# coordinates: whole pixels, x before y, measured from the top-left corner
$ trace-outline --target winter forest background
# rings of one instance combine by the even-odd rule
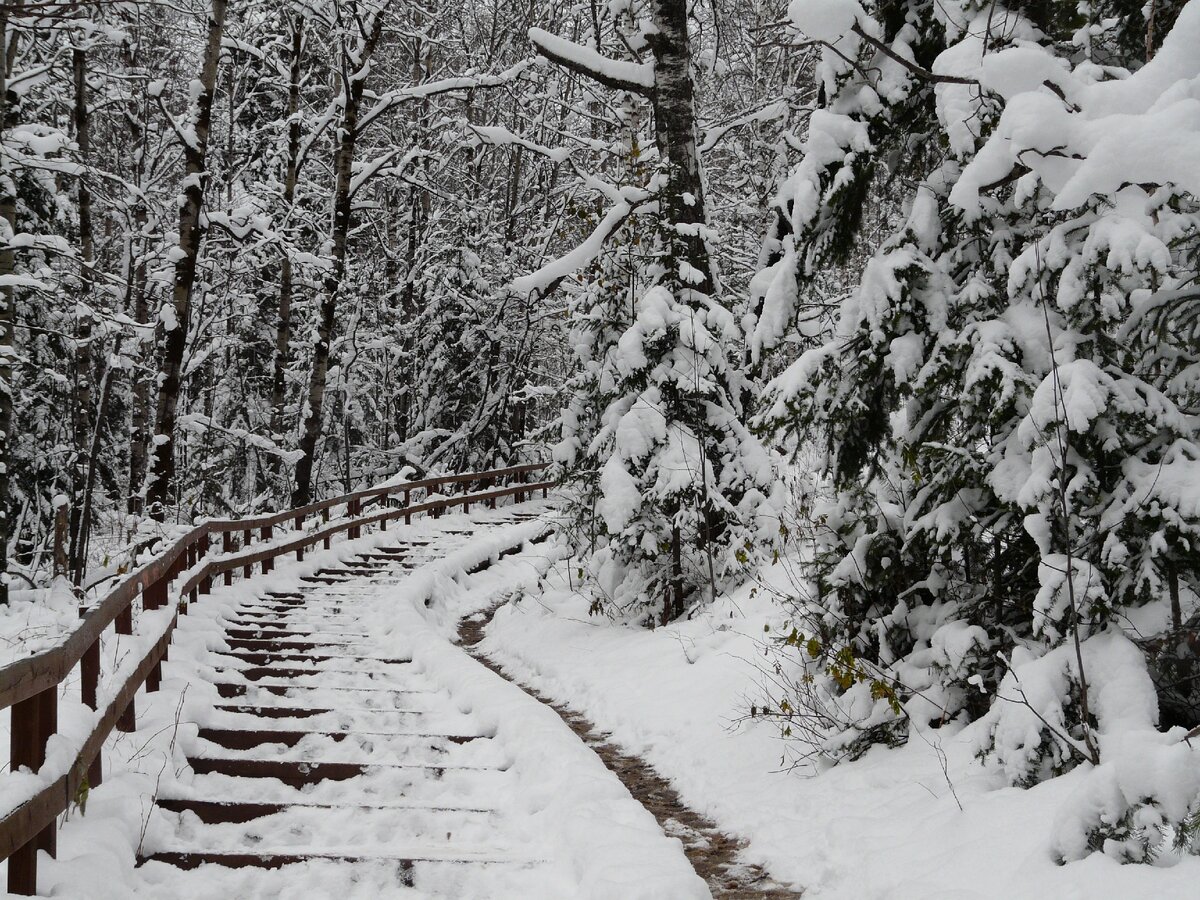
[[[95,592],[177,523],[284,508],[413,473],[464,471],[550,457],[563,487],[560,536],[593,614],[646,628],[695,616],[782,559],[796,576],[772,595],[787,624],[767,634],[764,691],[747,712],[776,723],[799,757],[853,761],[877,745],[903,745],[913,729],[974,722],[981,762],[1024,788],[1082,766],[1092,771],[1055,832],[1060,862],[1099,852],[1132,863],[1200,849],[1198,617],[1200,513],[1200,3],[1177,0],[696,0],[318,0],[67,3],[28,0],[0,5],[0,250],[4,553],[13,598],[60,577]]]

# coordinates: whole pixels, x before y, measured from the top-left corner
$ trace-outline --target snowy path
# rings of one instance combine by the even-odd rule
[[[537,578],[541,522],[520,508],[447,517],[360,540],[334,558],[327,554],[286,566],[255,589],[255,582],[220,590],[194,607],[182,624],[147,721],[166,722],[174,705],[173,765],[161,767],[150,798],[144,796],[137,869],[124,873],[129,883],[112,896],[244,898],[290,896],[323,897],[683,898],[708,896],[675,840],[666,837],[651,817],[555,715],[454,646],[445,596],[481,603]],[[80,885],[68,828],[59,859],[46,874],[65,891]],[[119,790],[105,783],[92,802],[102,810],[120,805]],[[91,814],[71,824],[84,838],[100,824]]]

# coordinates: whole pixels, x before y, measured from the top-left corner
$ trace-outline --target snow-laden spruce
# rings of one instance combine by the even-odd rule
[[[835,496],[818,500],[814,599],[798,606],[798,629],[786,642],[802,651],[810,726],[831,753],[860,753],[870,742],[902,740],[912,719],[922,724],[987,715],[989,739],[979,748],[1018,783],[1029,784],[1084,761],[1106,772],[1107,794],[1073,817],[1058,853],[1069,860],[1097,848],[1124,859],[1143,859],[1162,849],[1167,834],[1186,847],[1196,826],[1196,786],[1174,777],[1183,732],[1198,720],[1193,651],[1200,528],[1200,461],[1196,421],[1200,167],[1200,4],[1160,4],[1152,29],[1141,11],[1116,3],[1028,12],[972,2],[882,4],[793,2],[796,29],[820,46],[824,105],[810,120],[804,158],[783,186],[773,264],[755,280],[763,305],[754,336],[758,355],[778,347],[801,312],[808,278],[820,267],[867,251],[858,288],[842,305],[836,334],[795,361],[770,385],[762,424],[797,441],[821,440]],[[856,234],[863,206],[908,180],[913,184],[891,236],[872,247]],[[1162,777],[1122,778],[1133,751],[1152,767],[1162,751]],[[1113,716],[1113,693],[1135,706]]]
[[[708,219],[699,147],[688,6],[680,0],[655,0],[643,10],[628,9],[629,23],[619,51],[654,60],[635,66],[534,28],[529,36],[542,54],[554,63],[626,95],[627,130],[622,130],[624,175],[635,191],[593,179],[593,186],[615,203],[581,248],[516,284],[517,288],[543,290],[541,278],[561,277],[581,263],[592,264],[591,282],[571,305],[578,324],[571,335],[580,367],[563,420],[563,439],[554,453],[564,479],[577,485],[570,508],[575,546],[588,549],[595,606],[645,622],[674,620],[700,601],[708,601],[779,533],[774,459],[746,426],[758,390],[745,371],[743,330],[714,264],[716,235]],[[650,166],[640,158],[642,102],[652,109],[656,158]]]

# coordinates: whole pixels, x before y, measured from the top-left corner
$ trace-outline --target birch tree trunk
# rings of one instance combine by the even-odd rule
[[[692,285],[698,291],[712,296],[715,288],[714,275],[703,232],[706,216],[703,182],[696,136],[696,115],[688,24],[688,0],[654,0],[653,17],[656,30],[648,39],[655,58],[655,90],[653,96],[657,148],[661,159],[668,163],[668,180],[663,197],[665,218],[676,231],[683,259],[704,275],[704,282]]]
[[[180,214],[179,242],[172,301],[174,314],[173,327],[167,330],[159,375],[159,384],[152,453],[152,468],[147,493],[147,502],[151,516],[164,520],[169,496],[175,486],[174,441],[180,386],[180,376],[190,318],[192,293],[195,280],[199,251],[205,231],[201,217],[203,203],[205,172],[213,99],[227,7],[227,0],[212,0],[198,95],[196,99],[191,123],[192,129],[184,143],[185,185]]]
[[[312,370],[307,395],[307,406],[299,448],[304,455],[296,465],[296,480],[292,498],[293,507],[311,503],[311,486],[315,454],[321,436],[328,369],[338,296],[346,271],[346,252],[352,212],[352,172],[358,133],[358,118],[371,58],[382,31],[383,16],[376,12],[369,25],[369,30],[351,58],[342,60],[342,113],[334,164],[335,184],[331,241],[332,247],[332,264],[323,281],[323,296],[319,314],[317,336],[313,352]]]

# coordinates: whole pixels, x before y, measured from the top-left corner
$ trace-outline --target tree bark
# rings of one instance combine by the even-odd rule
[[[133,386],[129,464],[129,491],[127,508],[130,514],[140,515],[144,508],[144,483],[146,474],[150,436],[150,383],[144,372],[140,372],[135,368],[132,372]],[[126,295],[126,306],[132,313],[134,322],[150,327],[150,317],[146,289],[147,268],[141,241],[135,235],[130,242],[130,271],[127,276]],[[144,203],[139,197],[134,212],[134,224],[139,234],[146,225],[147,215]],[[153,342],[140,338],[139,346],[153,348]]]
[[[307,398],[307,408],[299,448],[303,455],[296,466],[296,482],[292,497],[292,506],[302,506],[311,502],[311,486],[315,454],[322,430],[325,395],[337,301],[346,271],[346,252],[352,212],[352,171],[358,134],[358,118],[371,57],[382,30],[383,16],[377,13],[369,25],[370,29],[354,55],[354,70],[350,69],[350,59],[343,59],[342,115],[339,125],[339,139],[334,161],[335,183],[332,231],[332,265],[323,281],[323,297],[319,313],[317,337],[313,351],[313,360]]]
[[[0,604],[8,604],[8,546],[13,537],[8,509],[10,502],[10,470],[12,462],[13,390],[12,382],[14,349],[15,293],[12,285],[5,285],[0,291],[0,406]],[[0,277],[11,276],[15,270],[15,251],[12,244],[16,223],[16,189],[7,157],[0,161],[0,217],[4,223],[4,234],[0,235]],[[11,112],[8,105],[8,80],[10,69],[8,23],[10,6],[0,7],[0,131],[7,131],[11,124]]]
[[[661,200],[665,221],[673,230],[674,256],[687,262],[703,276],[703,282],[690,285],[701,293],[712,295],[715,288],[715,279],[703,233],[705,222],[705,203],[699,153],[696,138],[696,115],[686,0],[654,0],[653,17],[656,31],[648,39],[655,58],[655,88],[653,96],[657,147],[660,157],[667,165],[667,183]]]
[[[143,92],[131,91],[125,115],[134,159],[133,184],[137,189],[130,198],[132,206],[132,226],[127,243],[127,263],[124,306],[135,322],[149,330],[151,324],[147,295],[147,270],[144,231],[149,217],[142,191],[146,167],[146,134],[144,122],[148,117],[146,110],[149,101]],[[144,508],[144,494],[150,438],[150,383],[146,374],[153,366],[153,339],[144,332],[138,336],[138,351],[144,366],[132,368],[130,374],[132,385],[127,510],[132,515],[140,515]],[[126,45],[124,49],[126,68],[131,72],[137,67],[134,52]]]
[[[152,453],[152,468],[147,493],[147,502],[151,516],[161,521],[165,518],[167,502],[175,482],[174,442],[180,387],[180,377],[190,318],[192,296],[199,252],[205,230],[202,220],[205,169],[211,120],[212,107],[227,5],[226,0],[213,0],[208,22],[207,40],[192,123],[193,133],[184,144],[185,186],[180,215],[179,241],[172,301],[174,310],[173,327],[167,331],[159,374],[159,385]]]
[[[90,512],[90,499],[83,496],[88,489],[88,470],[94,468],[88,459],[92,433],[93,323],[89,305],[92,299],[93,270],[95,249],[91,215],[91,197],[85,173],[78,179],[77,196],[79,223],[80,257],[79,295],[77,305],[75,394],[73,416],[74,442],[69,556],[73,584],[82,584],[85,563],[83,547],[86,526],[82,517]],[[74,105],[73,114],[79,158],[86,168],[90,154],[90,129],[87,105],[86,52],[81,46],[72,49],[72,69],[74,89]]]
[[[280,285],[271,400],[273,440],[279,441],[283,435],[286,398],[286,372],[291,331],[291,310],[293,290],[293,268],[289,249],[285,244],[281,262]],[[288,131],[288,152],[284,178],[283,208],[285,216],[291,216],[298,177],[298,165],[301,137],[301,125],[299,117],[301,58],[303,47],[303,19],[296,15],[292,25],[292,53],[290,63],[287,111],[289,120]],[[270,464],[277,477],[282,470],[282,461],[272,454]]]

